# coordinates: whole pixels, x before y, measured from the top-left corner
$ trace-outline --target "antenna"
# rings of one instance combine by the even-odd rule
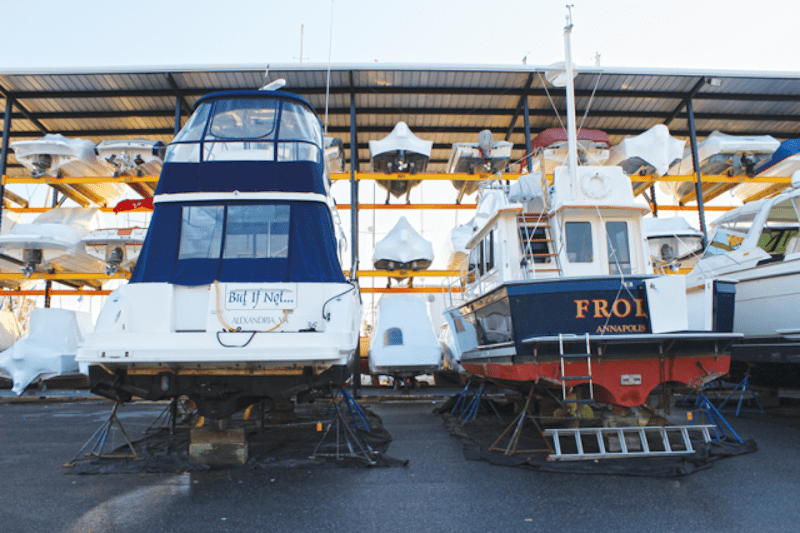
[[[330,18],[329,41],[329,52],[327,73],[326,86],[325,106],[324,127],[324,136],[326,136],[328,132],[328,122],[329,100],[330,81],[331,61],[332,40],[333,18],[333,14],[334,0],[331,0],[331,14]]]
[[[304,24],[301,24],[301,28],[300,47],[300,55],[299,59],[300,63],[303,63],[304,59],[309,59],[304,57]]]

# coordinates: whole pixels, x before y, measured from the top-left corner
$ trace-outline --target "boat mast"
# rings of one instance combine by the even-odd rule
[[[575,110],[573,68],[571,56],[571,42],[570,37],[573,26],[571,19],[571,5],[567,5],[568,13],[566,17],[567,24],[564,29],[565,53],[566,83],[567,113],[568,158],[568,164],[570,179],[570,187],[573,194],[577,189],[577,138],[575,122]]]

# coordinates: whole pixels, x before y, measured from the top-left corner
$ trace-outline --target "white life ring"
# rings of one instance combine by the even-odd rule
[[[593,199],[599,199],[607,197],[609,195],[611,187],[609,176],[598,172],[594,175],[586,174],[581,182],[581,189],[586,196]]]

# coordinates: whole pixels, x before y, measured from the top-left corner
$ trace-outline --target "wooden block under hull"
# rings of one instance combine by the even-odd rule
[[[245,464],[249,458],[247,441],[244,429],[215,430],[204,428],[193,428],[190,435],[189,455],[190,463],[194,464],[227,465]]]

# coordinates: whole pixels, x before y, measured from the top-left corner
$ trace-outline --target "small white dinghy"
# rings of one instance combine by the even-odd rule
[[[79,366],[75,359],[78,345],[83,342],[85,335],[92,330],[91,316],[87,313],[62,309],[47,308],[32,310],[27,336],[19,339],[9,348],[0,353],[0,376],[7,377],[13,381],[12,391],[20,396],[28,385],[55,377],[79,373]]]
[[[755,169],[770,158],[780,145],[779,141],[771,136],[734,136],[715,131],[698,144],[698,157],[701,174],[734,176],[745,174],[751,177],[755,176]],[[661,182],[660,186],[663,191],[682,203],[696,200],[696,188],[694,182]],[[691,148],[687,146],[681,161],[673,165],[669,171],[669,175],[694,175],[694,169]],[[737,186],[737,184],[704,182],[702,186],[704,199],[708,201]]]
[[[484,173],[495,174],[505,169],[510,159],[513,143],[506,141],[494,141],[490,130],[482,130],[479,135],[479,141],[475,143],[453,143],[451,152],[446,171],[451,174],[455,173],[480,174]],[[457,203],[460,203],[464,195],[474,194],[478,189],[479,182],[470,180],[451,180],[452,184],[458,192]]]
[[[432,243],[421,236],[411,225],[405,217],[401,217],[397,223],[384,238],[376,243],[373,256],[373,263],[375,268],[381,270],[411,270],[415,271],[429,268],[433,260],[434,256]]]
[[[89,177],[111,176],[114,171],[113,166],[103,160],[98,159],[94,143],[84,139],[70,139],[58,134],[48,134],[39,139],[16,141],[10,145],[14,151],[17,161],[30,171],[34,178],[40,178],[46,175],[56,177],[62,176]],[[125,188],[123,184],[115,183],[84,183],[80,184],[51,184],[54,188],[85,208],[92,203],[104,207],[116,201],[123,195]]]
[[[611,148],[609,157],[605,164],[620,166],[627,175],[654,175],[662,176],[666,174],[671,166],[682,159],[684,151],[685,142],[671,136],[667,125],[659,124],[639,135],[627,137],[621,142]],[[634,196],[649,186],[649,182],[633,182]]]
[[[402,380],[425,374],[429,374],[437,371],[441,368],[442,350],[433,328],[425,298],[407,295],[382,296],[378,303],[377,322],[371,339],[369,353],[369,367],[372,374],[393,376],[396,385]]]
[[[369,144],[372,172],[389,174],[400,173],[415,174],[425,172],[434,142],[421,139],[412,133],[407,124],[401,121],[397,123],[392,132],[382,140],[370,140]],[[391,195],[399,198],[405,194],[408,203],[411,189],[419,184],[421,180],[403,179],[395,180],[376,180],[378,185],[387,190],[387,204]]]
[[[96,273],[105,270],[106,262],[87,253],[82,239],[96,229],[100,229],[103,225],[100,210],[96,208],[56,208],[41,214],[31,224],[17,224],[6,234],[0,236],[0,252],[22,263],[19,268],[28,276],[34,272],[47,272],[54,270],[59,273],[77,272]],[[101,283],[93,278],[84,280],[71,280],[65,283],[79,286],[88,285],[100,289]]]
[[[703,251],[703,233],[693,227],[683,217],[673,217],[671,218],[646,218],[642,219],[652,262],[654,269],[662,269],[667,268],[676,270],[693,268]]]

